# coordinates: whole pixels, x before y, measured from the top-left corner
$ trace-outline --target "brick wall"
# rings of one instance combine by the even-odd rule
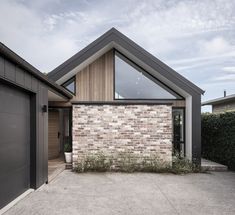
[[[148,156],[157,154],[162,161],[168,162],[172,162],[172,107],[169,105],[82,105],[73,105],[73,166],[75,167],[79,159],[83,159],[84,155],[100,152],[111,155],[117,154],[117,152],[121,152],[128,151],[134,154]]]

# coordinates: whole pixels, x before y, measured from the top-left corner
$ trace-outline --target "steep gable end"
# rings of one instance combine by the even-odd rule
[[[53,80],[58,82],[60,84],[61,80],[68,78],[73,73],[75,68],[90,63],[89,60],[99,57],[110,49],[115,48],[127,55],[127,54],[141,62],[147,67],[148,67],[157,72],[153,72],[152,75],[159,75],[168,80],[179,88],[190,94],[192,93],[203,94],[204,91],[182,76],[162,62],[152,55],[115,29],[113,28],[107,32],[100,37],[82,50],[66,61],[48,74],[48,77]]]

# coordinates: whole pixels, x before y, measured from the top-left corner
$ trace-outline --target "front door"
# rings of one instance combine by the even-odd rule
[[[60,153],[60,128],[59,111],[57,110],[52,110],[54,109],[50,110],[49,109],[48,120],[48,159],[53,159],[59,157]]]

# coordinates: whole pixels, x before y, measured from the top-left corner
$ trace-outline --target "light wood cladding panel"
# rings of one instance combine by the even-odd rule
[[[173,105],[171,106],[176,107],[185,107],[186,105],[185,104],[185,100],[175,100],[174,102],[173,100]]]
[[[73,101],[113,101],[113,50],[110,50],[110,51],[103,55],[85,68],[77,73],[76,78],[76,96],[74,96]]]
[[[87,67],[81,71],[77,73],[76,78],[76,95],[74,99],[73,100],[83,101],[88,100],[89,100],[90,94],[90,82],[89,84],[90,77],[89,66]]]
[[[113,52],[110,53],[105,55],[105,84],[104,82],[105,90],[105,97],[107,101],[113,100],[114,82],[113,84],[114,74],[114,64],[113,66],[114,59]],[[110,71],[112,72],[109,72]]]

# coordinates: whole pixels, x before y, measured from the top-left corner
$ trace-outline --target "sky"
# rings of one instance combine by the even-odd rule
[[[114,27],[178,72],[207,92],[202,97],[202,101],[224,96],[222,91],[227,90],[227,95],[235,94],[235,0],[117,0],[5,0],[0,0],[0,41],[10,48],[42,72],[48,73],[112,27]],[[210,110],[204,107],[204,111]]]

